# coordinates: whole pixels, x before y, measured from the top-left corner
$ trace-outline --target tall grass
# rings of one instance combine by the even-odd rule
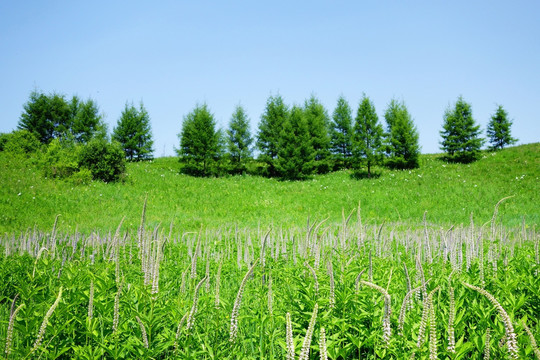
[[[539,352],[535,341],[540,333],[540,281],[535,274],[539,267],[535,252],[540,234],[532,227],[507,227],[500,222],[505,202],[500,204],[497,217],[491,225],[491,216],[451,227],[433,225],[428,218],[417,225],[387,222],[383,225],[367,217],[316,227],[313,218],[304,226],[274,226],[270,232],[260,227],[217,226],[200,228],[194,235],[189,227],[163,231],[148,224],[152,206],[150,200],[146,206],[146,219],[132,231],[128,216],[117,232],[64,232],[60,226],[50,233],[37,228],[17,236],[0,236],[0,276],[4,279],[0,286],[0,340],[5,344],[4,357],[11,359],[37,357],[42,359],[73,358],[150,358],[195,359],[213,358],[306,359],[376,359],[442,358],[459,359],[480,359],[484,357],[486,331],[489,327],[491,344],[505,343],[489,348],[491,358],[531,358]],[[205,276],[198,275],[196,264],[206,264]],[[361,276],[370,267],[371,279],[362,281]],[[313,267],[317,258],[326,266]],[[148,271],[153,271],[150,281],[146,280]],[[319,341],[312,341],[314,334],[319,334]],[[482,270],[484,274],[484,285],[479,277]],[[193,268],[195,277],[188,277]]]

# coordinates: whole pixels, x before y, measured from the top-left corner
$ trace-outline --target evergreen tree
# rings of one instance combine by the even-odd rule
[[[69,104],[65,100],[64,96],[56,94],[47,95],[34,90],[30,95],[30,99],[24,106],[24,111],[21,115],[18,126],[20,130],[27,130],[33,133],[37,136],[41,143],[48,144],[55,138],[61,138],[67,136],[70,132],[72,121],[71,113]]]
[[[494,115],[492,116],[487,128],[487,134],[489,141],[491,145],[489,148],[492,150],[503,149],[507,145],[511,145],[517,142],[517,139],[512,137],[510,129],[512,125],[512,121],[508,118],[508,114],[501,105],[499,105]]]
[[[207,104],[202,105],[197,105],[194,110],[184,117],[181,133],[178,135],[180,139],[180,149],[177,150],[180,160],[186,163],[184,171],[193,175],[202,176],[217,175],[217,166],[222,154],[222,145],[221,132],[216,129],[216,123],[213,115],[209,110]]]
[[[86,101],[82,101],[75,95],[70,102],[70,106],[72,121],[71,133],[77,142],[86,143],[94,137],[105,139],[107,136],[107,128],[102,119],[102,115],[99,114],[99,109],[96,103],[91,98]]]
[[[284,103],[282,97],[278,95],[274,97],[270,96],[267,101],[266,107],[261,119],[257,136],[257,146],[260,151],[259,160],[266,163],[268,166],[268,175],[272,176],[276,176],[275,162],[277,158],[280,144],[281,131],[282,131],[284,124],[288,117],[288,108]]]
[[[308,125],[304,113],[301,108],[297,106],[293,106],[290,112],[290,115],[283,125],[280,136],[280,141],[277,161],[275,165],[278,174],[281,178],[292,180],[303,179],[313,173],[314,165],[315,151],[311,143]]]
[[[385,119],[387,123],[387,152],[389,157],[387,161],[387,165],[392,168],[399,169],[411,169],[419,167],[419,160],[420,148],[418,142],[419,136],[415,126],[405,104],[392,99],[385,113]]]
[[[375,108],[372,102],[364,95],[358,109],[354,127],[353,144],[353,155],[356,167],[366,164],[368,177],[371,177],[371,167],[382,162],[384,148],[383,147],[383,129],[381,124],[379,123]]]
[[[228,152],[233,169],[233,171],[237,173],[245,171],[245,163],[250,158],[252,153],[251,146],[253,142],[249,129],[249,120],[242,106],[238,105],[235,110],[231,118],[227,132],[227,144]]]
[[[441,145],[441,149],[447,153],[445,157],[448,161],[457,162],[468,163],[477,159],[482,145],[484,141],[480,136],[480,126],[476,124],[472,116],[472,112],[471,105],[463,100],[461,95],[453,107],[449,106],[446,110],[444,116],[443,130],[440,133],[442,138]]]
[[[353,131],[352,126],[352,111],[346,99],[342,96],[338,99],[336,107],[333,113],[332,122],[330,128],[330,148],[340,168],[346,168],[351,165],[352,149],[353,148],[352,141],[352,135]]]
[[[152,147],[153,143],[149,116],[142,102],[141,102],[138,110],[133,104],[126,103],[125,107],[118,121],[117,126],[113,131],[112,139],[119,142],[126,155],[126,158],[131,161],[137,161],[151,159],[153,151]]]
[[[308,128],[312,146],[315,152],[315,168],[318,173],[327,173],[330,169],[330,152],[329,123],[329,118],[327,110],[324,107],[313,94],[309,99],[305,101],[304,112]]]

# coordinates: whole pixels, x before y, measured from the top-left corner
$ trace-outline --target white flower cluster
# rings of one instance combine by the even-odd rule
[[[507,313],[497,300],[489,293],[483,289],[467,283],[463,282],[463,285],[482,294],[489,300],[498,311],[501,317],[505,327],[506,343],[510,357],[510,358],[514,359],[518,359],[518,353],[517,338],[513,326],[512,322],[510,318]]]

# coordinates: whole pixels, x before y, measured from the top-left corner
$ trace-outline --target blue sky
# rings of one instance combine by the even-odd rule
[[[514,121],[513,134],[522,143],[540,142],[540,1],[218,1],[6,1],[0,2],[0,133],[15,129],[24,105],[33,89],[95,99],[112,131],[126,102],[143,102],[150,115],[156,156],[173,155],[184,116],[198,103],[207,102],[220,127],[225,129],[236,104],[243,104],[251,120],[251,132],[255,133],[269,95],[280,94],[288,104],[301,104],[314,93],[331,114],[340,95],[347,98],[355,112],[363,93],[372,99],[382,122],[387,103],[394,97],[405,102],[418,127],[423,154],[438,152],[444,110],[461,95],[472,104],[474,117],[484,130],[498,103],[503,105]]]

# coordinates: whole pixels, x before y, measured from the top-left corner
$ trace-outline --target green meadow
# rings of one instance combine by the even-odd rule
[[[314,177],[306,181],[290,182],[251,176],[197,178],[181,175],[177,158],[162,158],[149,162],[129,163],[125,182],[108,184],[97,182],[81,185],[45,178],[33,160],[0,156],[0,279],[0,359],[333,359],[540,359],[537,339],[540,332],[540,238],[536,226],[539,221],[540,142],[482,154],[481,159],[469,165],[447,164],[436,155],[422,155],[420,169],[394,172],[380,167],[373,178],[359,178],[347,170]]]
[[[422,155],[420,168],[410,171],[393,171],[383,168],[377,169],[377,176],[371,179],[354,177],[350,171],[341,171],[324,175],[317,175],[306,181],[284,181],[254,176],[234,176],[218,178],[196,178],[181,174],[177,158],[158,158],[149,162],[128,163],[126,182],[106,184],[96,181],[84,186],[45,178],[33,162],[0,156],[0,233],[18,233],[34,227],[44,230],[51,229],[57,214],[59,229],[68,232],[76,230],[86,233],[98,230],[113,231],[124,216],[126,228],[135,229],[139,223],[142,204],[147,195],[147,220],[149,225],[170,224],[187,231],[207,227],[214,228],[231,224],[253,228],[260,225],[287,226],[305,224],[308,218],[314,220],[328,219],[329,223],[341,222],[342,217],[359,208],[364,221],[421,223],[425,212],[427,222],[442,225],[470,223],[471,213],[476,224],[490,221],[496,203],[502,198],[513,196],[501,204],[498,216],[502,224],[509,226],[524,224],[531,226],[540,222],[540,181],[540,142],[510,148],[496,152],[484,152],[480,160],[468,165],[447,163],[439,159],[439,155]]]

